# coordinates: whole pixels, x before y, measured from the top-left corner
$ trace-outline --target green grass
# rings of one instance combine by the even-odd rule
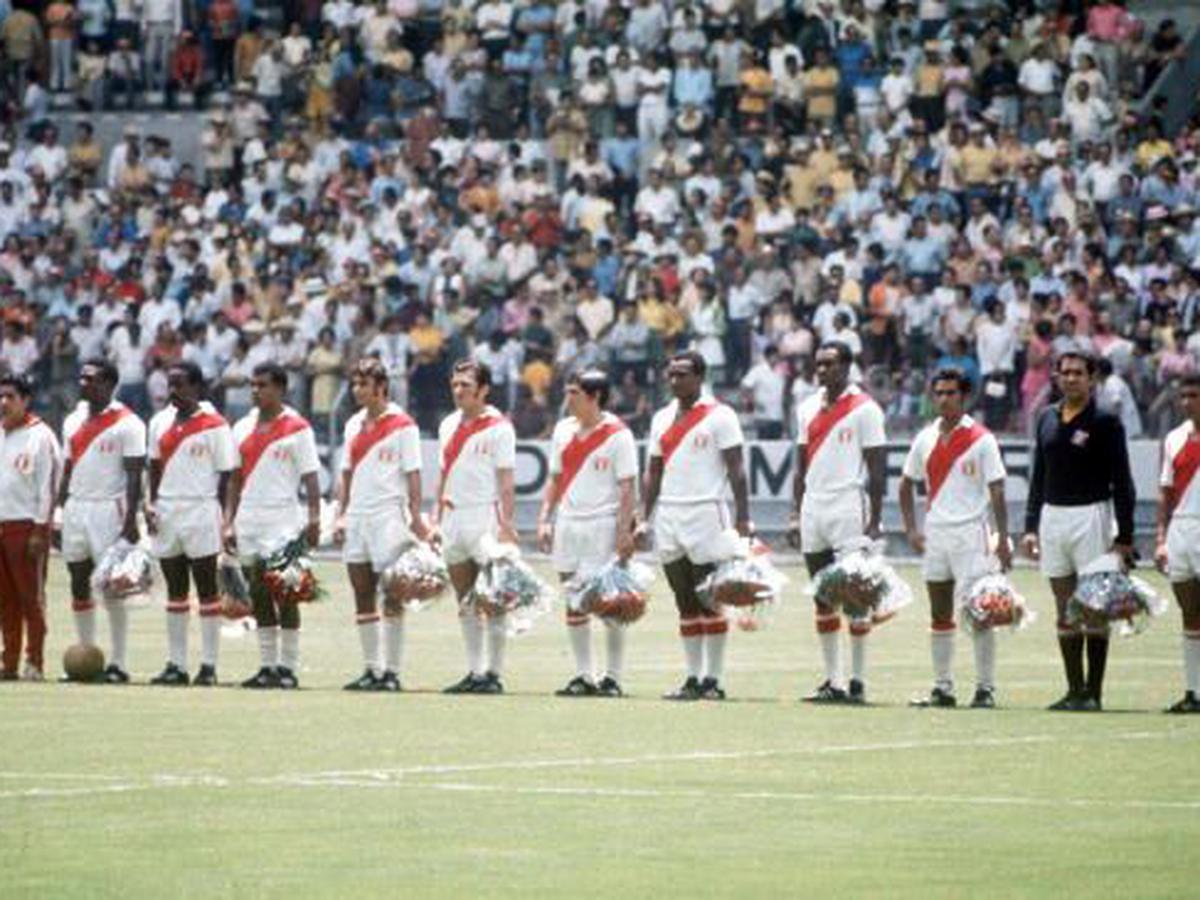
[[[1158,714],[1181,691],[1174,610],[1139,638],[1114,641],[1105,716],[1072,716],[1041,711],[1062,690],[1047,590],[1031,572],[1018,577],[1042,618],[1026,633],[1000,637],[1000,710],[910,710],[905,701],[929,687],[927,617],[921,600],[875,634],[872,645],[869,709],[813,709],[795,701],[819,679],[819,656],[799,572],[770,631],[731,636],[727,704],[673,705],[656,698],[679,680],[681,654],[661,580],[650,616],[631,631],[626,701],[560,700],[548,695],[570,675],[568,646],[558,616],[509,644],[508,696],[447,698],[436,691],[463,671],[457,624],[447,602],[409,620],[407,695],[346,695],[337,688],[360,669],[351,605],[340,568],[326,566],[331,600],[306,612],[302,693],[13,684],[0,686],[3,760],[0,764],[0,889],[1,897],[592,896],[1023,896],[1028,895],[1195,896],[1188,858],[1200,833],[1196,770],[1200,722]],[[131,662],[143,680],[161,665],[166,647],[162,613],[147,608],[134,614]],[[49,657],[53,661],[73,636],[60,564],[54,563]],[[257,644],[251,635],[222,642],[221,675],[232,682],[257,668]],[[971,651],[965,635],[957,648],[960,693],[970,694]]]

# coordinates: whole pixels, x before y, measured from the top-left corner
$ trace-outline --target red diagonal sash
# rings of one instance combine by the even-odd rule
[[[394,433],[415,424],[413,419],[405,413],[397,412],[383,414],[371,425],[363,427],[351,442],[349,450],[350,458],[350,471],[354,471],[365,456],[373,447]]]
[[[307,421],[297,415],[281,415],[265,425],[256,428],[240,443],[239,450],[242,459],[241,476],[243,486],[248,484],[250,476],[265,452],[273,443],[305,430],[310,427]]]
[[[161,464],[164,469],[171,458],[182,443],[187,438],[200,433],[218,428],[226,424],[225,420],[217,413],[201,412],[181,422],[177,421],[159,438],[159,453]]]
[[[1173,488],[1175,502],[1179,503],[1200,467],[1200,434],[1192,433],[1176,455],[1172,462],[1173,476]]]
[[[664,468],[671,457],[681,444],[689,432],[707,417],[710,412],[717,407],[715,403],[696,403],[683,417],[676,420],[661,436],[660,443]]]
[[[116,407],[104,411],[96,416],[86,419],[80,427],[74,432],[69,441],[69,451],[72,464],[77,464],[88,448],[99,435],[131,414],[130,410],[125,407]]]
[[[865,393],[842,394],[831,406],[821,408],[807,426],[806,463],[811,464],[817,452],[836,425],[852,412],[871,400]]]
[[[503,417],[498,415],[482,415],[472,420],[461,422],[447,443],[442,455],[442,478],[443,484],[447,483],[451,471],[463,451],[468,440],[473,436],[503,421]]]
[[[969,426],[956,428],[947,440],[937,439],[928,459],[926,467],[929,503],[931,505],[953,467],[960,457],[972,447],[976,442],[987,434],[987,430],[979,423],[973,423]]]
[[[561,501],[573,481],[582,469],[588,458],[612,436],[625,429],[625,425],[618,421],[608,421],[601,424],[585,437],[574,436],[562,452],[562,466],[559,476],[555,497],[556,502]]]

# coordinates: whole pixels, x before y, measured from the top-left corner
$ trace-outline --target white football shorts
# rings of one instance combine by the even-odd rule
[[[975,522],[951,526],[930,526],[925,530],[926,547],[922,565],[924,580],[928,582],[955,581],[958,588],[965,589],[976,579],[985,574],[998,570],[998,563],[992,552],[992,535],[986,522],[981,519]]]
[[[616,535],[616,515],[606,515],[586,518],[559,517],[555,523],[552,558],[556,573],[589,575],[611,561],[615,557]]]
[[[661,562],[665,564],[685,557],[695,565],[718,563],[734,557],[739,551],[738,538],[724,503],[716,500],[692,504],[660,504],[655,515],[654,532],[656,550]]]
[[[1168,528],[1167,537],[1168,567],[1168,576],[1171,582],[1183,582],[1200,578],[1200,519],[1187,517],[1183,518],[1173,517]]]
[[[481,565],[488,561],[481,545],[485,536],[496,536],[498,525],[496,508],[494,504],[447,508],[441,521],[442,547],[443,557],[448,566],[472,561]]]
[[[369,563],[376,573],[381,573],[397,559],[405,545],[415,541],[403,510],[398,509],[362,515],[347,515],[345,541],[343,548],[343,561],[348,564]]]
[[[157,558],[162,559],[184,556],[190,559],[199,559],[219,554],[222,546],[222,515],[220,506],[216,498],[164,500],[160,498],[157,504],[158,522],[157,534],[152,537],[152,552]]]
[[[116,543],[120,536],[124,521],[125,505],[123,499],[112,499],[88,500],[69,497],[64,505],[61,531],[62,555],[66,564],[88,561],[98,562],[105,552]]]
[[[861,492],[850,491],[840,495],[816,498],[806,493],[802,504],[800,520],[801,550],[805,555],[840,550],[863,536],[866,522],[866,500]]]
[[[1106,502],[1080,506],[1063,506],[1045,505],[1042,512],[1039,535],[1042,574],[1050,578],[1059,578],[1073,575],[1110,550],[1113,538],[1113,516],[1110,502]]]
[[[304,511],[297,503],[288,506],[255,508],[239,506],[235,520],[235,528],[239,560],[244,565],[250,565],[282,548],[286,544],[298,537],[304,529],[307,521]]]

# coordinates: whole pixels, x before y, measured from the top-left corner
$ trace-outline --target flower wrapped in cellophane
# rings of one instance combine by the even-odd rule
[[[840,610],[850,618],[878,624],[891,619],[899,610],[913,601],[913,590],[868,542],[847,549],[815,576],[810,590],[816,602],[835,610]]]
[[[1106,554],[1084,568],[1079,574],[1076,590],[1067,605],[1066,620],[1069,624],[1088,630],[1101,630],[1115,624],[1119,633],[1126,636],[1140,633],[1148,626],[1150,618],[1166,612],[1167,604],[1146,582],[1123,571],[1119,557],[1112,553]]]
[[[218,586],[221,602],[221,613],[224,618],[235,621],[250,617],[252,613],[249,586],[244,574],[236,558],[223,553],[218,560]]]
[[[566,601],[568,609],[573,612],[591,614],[610,622],[627,625],[637,621],[645,614],[649,596],[649,588],[654,579],[654,573],[649,567],[632,561],[624,562],[614,559],[590,575],[577,577],[566,585]]]
[[[280,605],[288,605],[314,602],[323,598],[325,593],[315,574],[308,545],[303,536],[298,536],[264,558],[261,563],[261,576],[262,583],[272,601]]]
[[[91,584],[94,594],[109,602],[121,600],[131,604],[147,601],[153,582],[154,567],[150,555],[138,545],[121,538],[102,555],[91,577]]]
[[[1025,598],[1015,590],[1008,577],[1001,573],[991,573],[976,579],[963,594],[960,604],[962,621],[967,627],[977,631],[1006,627],[1016,631],[1026,627],[1036,619],[1036,614],[1028,608]]]
[[[414,542],[403,550],[394,562],[380,576],[380,586],[385,598],[385,608],[390,612],[396,612],[402,609],[416,611],[425,608],[444,594],[450,584],[449,571],[441,555],[425,542]]]
[[[765,628],[782,598],[782,590],[788,579],[770,561],[770,547],[758,539],[742,540],[738,543],[739,555],[722,562],[698,587],[697,594],[702,604],[712,612],[731,611],[735,626],[743,630],[756,631]]]
[[[482,551],[485,561],[481,567],[475,583],[465,602],[472,604],[477,612],[487,615],[506,615],[509,634],[518,634],[529,630],[535,620],[551,609],[551,589],[521,557],[520,550],[515,544],[504,544],[486,536],[482,543]]]

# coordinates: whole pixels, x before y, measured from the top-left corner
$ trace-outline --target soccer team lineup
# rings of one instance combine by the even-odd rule
[[[106,360],[85,361],[80,370],[80,402],[57,435],[30,411],[36,386],[21,376],[0,376],[0,615],[3,627],[2,681],[45,681],[48,606],[66,601],[48,591],[48,567],[65,565],[74,635],[64,656],[62,680],[114,685],[130,683],[130,610],[165,594],[165,663],[148,684],[165,687],[232,685],[272,690],[336,686],[307,679],[301,656],[302,619],[318,600],[331,598],[334,567],[316,563],[312,552],[329,541],[340,551],[362,660],[346,662],[349,692],[404,691],[406,642],[430,608],[457,619],[465,665],[445,694],[503,694],[510,639],[533,628],[565,628],[561,697],[624,697],[629,639],[653,596],[674,599],[681,663],[662,699],[703,702],[726,700],[726,650],[731,632],[767,629],[780,603],[812,608],[818,658],[795,660],[795,674],[812,667],[811,705],[858,706],[871,702],[868,660],[874,634],[896,616],[928,616],[930,688],[907,702],[915,707],[1004,707],[1004,632],[1021,632],[1040,615],[1056,636],[1065,692],[1045,684],[1050,711],[1100,712],[1111,641],[1179,619],[1181,665],[1161,697],[1167,713],[1200,713],[1200,392],[1200,375],[1185,376],[1179,393],[1184,417],[1163,441],[1153,565],[1166,577],[1151,584],[1134,573],[1134,485],[1121,421],[1093,403],[1094,358],[1066,352],[1055,363],[1059,399],[1040,415],[1034,428],[1029,494],[1023,521],[1010,522],[1004,491],[1006,473],[997,439],[964,408],[973,386],[960,369],[939,369],[928,384],[937,416],[912,439],[896,489],[907,543],[920,560],[920,581],[908,581],[882,556],[881,521],[886,482],[884,413],[850,378],[851,352],[830,340],[814,356],[818,390],[796,409],[795,479],[785,541],[804,561],[788,577],[752,524],[738,415],[708,392],[704,359],[692,350],[672,356],[665,369],[672,400],[653,416],[643,472],[631,430],[606,408],[611,381],[599,368],[572,375],[565,390],[565,414],[552,433],[548,482],[529,543],[549,558],[537,567],[521,553],[515,522],[515,431],[489,400],[492,373],[478,361],[457,362],[449,375],[455,410],[439,424],[437,472],[423,471],[418,425],[389,397],[389,373],[377,359],[363,359],[350,373],[356,412],[346,423],[333,485],[334,520],[323,529],[318,447],[310,424],[286,404],[288,374],[272,362],[254,369],[252,412],[231,424],[207,401],[200,369],[182,362],[169,370],[169,404],[146,423],[114,398],[118,373]],[[258,646],[258,671],[218,677],[221,644],[234,622]],[[1017,557],[1036,562],[1047,603],[1036,612],[1011,572]],[[956,645],[966,637],[971,647],[972,679],[955,682]],[[192,612],[199,618],[199,661],[189,649]],[[423,509],[423,479],[435,479],[434,504]],[[593,655],[593,625],[601,636],[604,653]]]

